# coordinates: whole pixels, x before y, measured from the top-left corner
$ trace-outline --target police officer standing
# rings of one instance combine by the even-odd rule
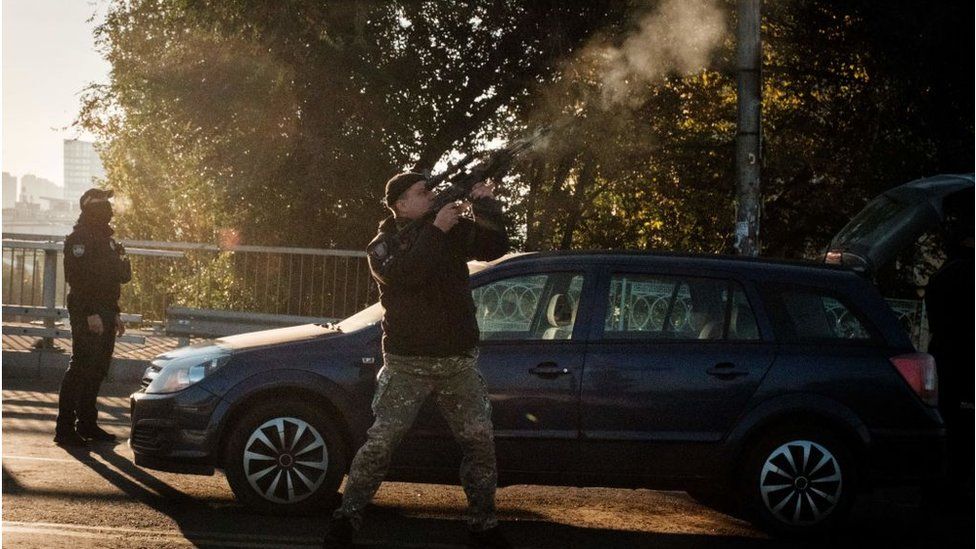
[[[460,217],[469,204],[449,204],[432,214],[433,197],[423,174],[408,172],[392,177],[386,184],[385,202],[394,215],[381,222],[378,235],[367,248],[370,270],[380,289],[380,300],[383,306],[383,367],[379,372],[372,408],[376,418],[352,463],[342,501],[329,523],[324,547],[350,547],[353,532],[360,527],[363,509],[370,502],[386,474],[394,449],[411,426],[423,402],[432,396],[462,449],[460,477],[468,502],[466,521],[474,542],[481,547],[509,547],[496,522],[495,501],[497,475],[490,403],[483,378],[477,369],[479,333],[466,262],[471,258],[490,260],[505,254],[508,244],[499,204],[493,199],[491,183],[479,182],[469,193],[475,221]]]
[[[72,356],[59,391],[59,406],[54,441],[59,445],[69,447],[85,446],[88,440],[113,442],[117,437],[97,426],[96,402],[100,386],[110,366],[116,335],[121,336],[125,330],[119,315],[120,285],[131,280],[131,268],[122,246],[112,238],[113,230],[108,226],[113,214],[110,201],[113,191],[92,188],[85,192],[80,199],[81,213],[73,232],[66,237],[64,247],[64,269],[69,288],[67,299],[72,336]]]

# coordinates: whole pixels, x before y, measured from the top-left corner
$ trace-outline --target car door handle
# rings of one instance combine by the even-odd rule
[[[706,373],[715,377],[722,379],[731,379],[742,376],[748,375],[748,370],[738,369],[733,363],[727,362],[716,364],[716,365],[706,370]]]
[[[545,378],[554,378],[562,375],[566,375],[570,373],[569,369],[564,367],[559,367],[556,363],[550,362],[544,362],[531,369],[530,368],[530,373]]]

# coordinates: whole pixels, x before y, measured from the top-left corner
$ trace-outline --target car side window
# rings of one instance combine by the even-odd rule
[[[664,332],[664,325],[673,296],[677,298],[677,281],[663,278],[649,277],[638,275],[615,275],[611,281],[604,327],[604,333],[617,337],[631,335],[661,336]],[[677,302],[679,307],[683,307],[684,300]]]
[[[482,340],[565,340],[571,338],[582,291],[583,275],[579,273],[560,272],[553,273],[526,275],[497,280],[475,288],[472,293]]]
[[[758,339],[759,335],[752,310],[739,285],[726,280],[637,274],[617,274],[612,277],[608,297],[608,304],[604,322],[604,337],[610,339],[720,340],[727,339],[745,340]],[[729,296],[731,288],[733,297],[730,310]]]
[[[824,293],[808,289],[782,290],[780,298],[791,323],[797,340],[808,340],[836,339],[841,340],[870,340],[871,335],[849,306],[837,299]]]

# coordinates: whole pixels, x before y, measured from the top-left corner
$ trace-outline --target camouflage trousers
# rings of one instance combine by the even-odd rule
[[[375,421],[367,433],[367,440],[358,451],[351,466],[341,504],[334,517],[348,517],[357,529],[361,523],[363,510],[374,496],[387,472],[393,452],[413,423],[422,404],[432,395],[462,449],[460,478],[468,503],[466,522],[471,530],[483,530],[496,526],[495,501],[497,474],[490,404],[484,380],[477,369],[477,351],[471,356],[434,357],[419,357],[384,354],[384,367],[379,371],[377,387],[372,403]]]

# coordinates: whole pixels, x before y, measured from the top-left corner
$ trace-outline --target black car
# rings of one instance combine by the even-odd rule
[[[843,267],[732,258],[632,253],[537,253],[473,265],[472,288],[482,335],[480,366],[491,393],[501,483],[686,489],[704,497],[736,493],[757,522],[776,531],[803,533],[828,527],[844,515],[858,492],[880,483],[909,481],[938,476],[944,468],[944,425],[935,407],[937,390],[933,360],[916,349],[879,293],[866,279]],[[209,474],[222,467],[236,496],[246,504],[271,512],[303,511],[332,498],[371,421],[370,402],[381,361],[378,303],[335,325],[309,325],[227,337],[157,356],[132,400],[131,445],[139,465],[163,470]],[[456,483],[459,451],[437,409],[428,402],[397,454],[389,479]]]

